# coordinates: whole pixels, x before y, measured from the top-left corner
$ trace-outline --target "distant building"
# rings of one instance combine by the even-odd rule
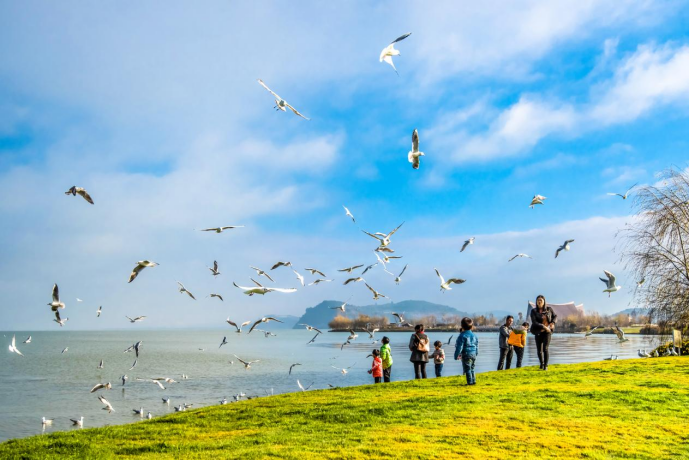
[[[569,316],[573,315],[577,316],[584,315],[584,309],[583,304],[576,305],[573,301],[565,304],[557,304],[547,303],[547,306],[552,308],[555,313],[560,319],[564,319]],[[536,308],[534,302],[528,301],[527,316],[526,320],[531,323],[531,317],[530,315],[533,308]]]

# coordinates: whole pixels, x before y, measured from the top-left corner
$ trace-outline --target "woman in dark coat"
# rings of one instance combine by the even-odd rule
[[[555,327],[555,323],[557,316],[551,308],[547,306],[543,295],[539,295],[535,300],[536,307],[532,309],[530,314],[531,326],[530,330],[535,336],[535,340],[537,348],[537,353],[541,370],[548,370],[549,352],[548,350],[552,333]]]
[[[415,326],[415,333],[410,337],[409,348],[412,353],[410,359],[410,360],[414,365],[415,375],[415,379],[427,379],[426,370],[426,365],[429,360],[428,356],[429,348],[429,338],[424,332],[424,327],[421,323]]]

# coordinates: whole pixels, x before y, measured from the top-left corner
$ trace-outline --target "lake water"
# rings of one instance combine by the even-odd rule
[[[25,357],[8,352],[0,353],[0,441],[42,433],[41,417],[56,419],[44,432],[73,429],[69,419],[84,416],[84,427],[91,427],[140,421],[131,409],[142,407],[154,417],[174,412],[173,405],[192,403],[194,408],[216,404],[225,396],[232,401],[232,396],[241,392],[251,397],[298,391],[297,378],[305,387],[313,382],[312,389],[369,384],[374,381],[367,372],[372,362],[366,355],[381,344],[373,345],[365,333],[340,351],[348,333],[324,333],[312,344],[306,344],[315,334],[305,330],[276,330],[277,337],[264,337],[262,333],[240,334],[228,330],[170,331],[126,331],[33,332],[31,344],[22,344],[30,332],[0,332],[6,348],[16,333],[18,347]],[[555,334],[552,340],[550,364],[597,361],[614,354],[620,359],[637,358],[637,348],[652,349],[653,337],[630,335],[627,343],[619,344],[615,335],[593,335],[586,339],[580,334]],[[387,333],[391,340],[394,361],[392,380],[406,380],[414,377],[407,346],[411,333]],[[479,342],[478,373],[495,370],[498,359],[498,333],[478,333]],[[452,361],[455,339],[451,345],[443,345],[447,355],[443,376],[462,374],[460,361]],[[533,337],[529,335],[523,366],[538,365]],[[136,382],[136,378],[171,377],[179,383],[165,384],[165,391],[150,382]],[[125,349],[140,339],[143,343],[136,367],[129,371],[135,359],[134,353],[122,353]],[[113,390],[90,393],[91,387],[100,382],[112,382]],[[110,414],[103,410],[97,395],[103,395],[117,411]],[[429,339],[447,342],[451,333],[431,333]],[[232,354],[246,360],[261,360],[246,370]],[[123,388],[119,378],[125,373],[130,378]],[[292,363],[301,363],[289,376],[287,371]],[[338,368],[352,367],[345,376],[331,365]],[[227,336],[228,344],[219,349],[223,336]],[[163,396],[170,397],[170,406],[162,402]],[[430,379],[434,373],[432,364],[427,369]],[[97,369],[100,359],[104,359],[104,369]],[[60,354],[65,347],[70,347],[66,353]],[[183,381],[182,374],[190,378]]]

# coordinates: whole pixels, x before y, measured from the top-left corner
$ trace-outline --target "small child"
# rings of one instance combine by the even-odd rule
[[[382,361],[383,373],[383,382],[385,383],[391,381],[391,374],[393,361],[391,352],[390,341],[388,337],[384,336],[382,339],[382,345],[380,349],[380,357]]]
[[[473,327],[473,322],[471,318],[466,317],[461,320],[462,331],[456,342],[456,347],[454,357],[456,361],[462,358],[463,372],[466,375],[467,385],[476,385],[475,371],[474,373],[476,358],[478,354],[478,340],[476,336],[472,331]]]
[[[374,377],[375,384],[381,383],[381,379],[383,374],[382,365],[382,361],[380,357],[380,353],[378,349],[374,349],[372,353],[373,357],[372,368],[367,372]]]
[[[435,349],[431,356],[433,357],[435,368],[435,377],[441,377],[443,366],[445,359],[445,353],[442,347],[442,342],[437,340],[434,344]]]
[[[529,323],[524,322],[521,327],[513,328],[508,339],[508,344],[513,346],[514,351],[517,357],[517,363],[516,368],[521,368],[524,353],[524,349],[526,344],[526,339],[527,331],[529,328]]]

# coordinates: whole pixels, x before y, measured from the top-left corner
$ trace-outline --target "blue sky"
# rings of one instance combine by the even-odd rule
[[[403,259],[389,266],[394,273],[409,265],[400,287],[382,269],[366,275],[369,283],[394,300],[423,299],[471,311],[522,309],[541,292],[552,302],[583,302],[586,309],[609,313],[628,307],[634,284],[618,260],[615,235],[630,219],[630,202],[605,195],[636,184],[655,183],[655,173],[670,166],[688,168],[688,2],[577,2],[408,3],[320,2],[208,2],[193,6],[184,2],[0,3],[0,184],[6,192],[0,203],[2,313],[6,329],[52,329],[48,303],[53,282],[60,284],[72,328],[122,327],[123,315],[147,315],[149,327],[220,324],[227,316],[252,318],[265,313],[296,314],[326,298],[368,304],[372,297],[362,284],[344,286],[335,269],[374,262],[374,241],[359,230],[386,232],[405,221],[391,245]],[[246,298],[231,283],[248,284],[251,264],[265,269],[286,258],[300,268],[315,266],[337,281],[289,293]],[[272,110],[272,97],[256,83],[258,77],[312,120]],[[377,57],[384,46],[407,31],[413,34],[398,45],[398,75]],[[422,166],[414,172],[406,158],[413,128],[419,129]],[[598,278],[604,268],[615,272],[623,289],[608,299]],[[130,284],[125,283],[136,260],[151,259],[162,264]],[[434,266],[445,275],[466,278],[468,283],[440,294]],[[73,185],[86,187],[96,202],[95,207],[62,193]],[[298,283],[290,270],[276,270],[276,285],[287,287]],[[217,235],[193,229],[235,224],[246,228]],[[553,259],[554,250],[567,238],[577,239],[570,252]],[[175,280],[180,280],[200,299],[196,303],[176,292]],[[534,193],[548,196],[545,206],[532,210],[527,207]],[[218,259],[223,274],[214,280],[205,268]],[[476,244],[460,255],[463,240],[476,236]],[[357,226],[344,216],[343,203],[356,215]],[[107,321],[97,321],[92,313],[101,304]],[[204,298],[210,291],[224,294],[225,302]],[[535,259],[506,261],[520,251]]]

